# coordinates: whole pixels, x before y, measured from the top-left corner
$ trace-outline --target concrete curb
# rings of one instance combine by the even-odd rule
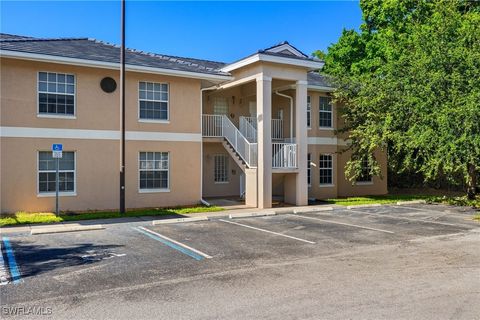
[[[229,217],[231,219],[241,218],[252,217],[271,216],[278,214],[274,211],[267,211],[265,212],[252,212],[244,213],[230,214]]]
[[[426,202],[426,200],[413,200],[411,201],[400,201],[396,202],[396,205],[400,205],[417,204],[425,204]]]
[[[294,209],[293,212],[294,214],[301,213],[315,212],[322,211],[332,211],[334,210],[333,207],[318,207],[316,208],[302,208]]]
[[[31,227],[31,234],[34,235],[42,234],[57,233],[71,232],[80,231],[86,231],[101,230],[106,228],[101,225],[54,225],[56,226],[40,227]]]
[[[361,205],[353,205],[345,207],[348,209],[362,208],[373,207],[379,207],[383,205],[381,204],[365,204]]]
[[[191,217],[189,218],[178,218],[159,220],[154,220],[152,221],[152,225],[168,224],[175,223],[189,222],[202,221],[208,221],[209,219],[209,217]]]

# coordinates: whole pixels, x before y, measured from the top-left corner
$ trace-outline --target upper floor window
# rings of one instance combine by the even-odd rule
[[[362,161],[362,170],[361,174],[356,180],[356,182],[364,183],[368,183],[372,182],[372,176],[370,172],[371,168],[370,166],[367,158],[363,158]]]
[[[38,113],[48,115],[71,116],[75,116],[75,76],[71,74],[44,72],[38,72]]]
[[[214,114],[217,115],[228,115],[229,111],[228,103],[226,98],[222,97],[215,97],[214,100]]]
[[[54,193],[56,190],[56,166],[57,162],[55,158],[52,157],[52,151],[38,151],[38,192],[42,194],[45,193]],[[70,151],[64,151],[62,156],[59,160],[59,192],[64,193],[70,193],[75,192],[75,153]]]
[[[169,120],[169,112],[168,108],[169,100],[169,85],[165,83],[139,82],[139,119],[150,120]]]
[[[330,128],[334,127],[333,126],[333,114],[332,109],[331,98],[329,97],[325,97],[321,96],[319,102],[319,127]]]
[[[311,97],[309,96],[307,96],[307,127],[310,128],[311,128]]]

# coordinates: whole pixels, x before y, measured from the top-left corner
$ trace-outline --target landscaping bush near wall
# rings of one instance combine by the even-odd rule
[[[422,173],[408,172],[398,173],[394,171],[389,169],[388,174],[388,189],[397,188],[401,189],[412,188],[430,188],[449,191],[454,192],[464,192],[466,188],[464,181],[463,176],[459,175],[454,181],[450,181],[444,176],[440,177],[434,181],[430,181],[426,182]],[[480,192],[480,172],[476,180],[479,181],[479,185],[477,187],[477,193]]]

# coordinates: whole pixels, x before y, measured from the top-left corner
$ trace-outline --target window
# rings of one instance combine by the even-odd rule
[[[322,127],[328,128],[332,128],[332,109],[331,98],[329,97],[320,97],[319,106],[319,126]]]
[[[311,128],[311,97],[309,96],[307,96],[307,127],[310,128]]]
[[[228,167],[229,159],[227,155],[223,154],[219,154],[214,156],[214,181],[217,183],[224,183],[229,182],[228,171]]]
[[[370,173],[370,166],[368,162],[368,158],[364,158],[363,160],[362,158],[362,170],[361,174],[356,180],[356,182],[365,183],[373,182],[372,181],[372,176]]]
[[[311,186],[311,155],[309,152],[307,155],[307,178],[308,186]]]
[[[168,108],[169,98],[169,85],[165,83],[139,82],[139,119],[148,120],[161,120],[165,121],[169,120]]]
[[[169,188],[169,152],[140,152],[139,157],[139,177],[140,185],[139,183],[140,190],[159,190],[164,189],[164,190]]]
[[[75,79],[74,75],[70,74],[43,72],[38,72],[38,113],[46,115],[74,116],[75,112]]]
[[[56,189],[56,167],[57,159],[52,157],[52,151],[38,151],[38,194],[51,193],[55,193]],[[64,151],[61,159],[59,159],[59,192],[64,193],[71,193],[75,192],[75,152],[66,152]]]
[[[214,114],[217,115],[228,115],[228,103],[226,98],[222,97],[215,97],[214,100]]]
[[[328,155],[322,154],[324,155],[320,155],[319,164],[319,169],[320,185],[332,185],[333,183],[333,166],[332,155]]]

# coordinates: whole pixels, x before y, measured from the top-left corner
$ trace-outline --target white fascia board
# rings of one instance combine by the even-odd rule
[[[307,68],[311,70],[316,70],[320,69],[324,66],[324,62],[320,61],[305,60],[285,57],[272,56],[267,54],[261,54],[259,53],[254,55],[233,63],[226,66],[219,71],[225,72],[229,72],[259,61],[269,62],[289,65]]]
[[[308,90],[312,91],[327,92],[334,92],[335,90],[335,88],[322,86],[312,85],[308,85]]]
[[[90,67],[119,70],[120,68],[120,64],[116,63],[74,58],[65,57],[41,54],[20,52],[7,50],[0,50],[0,57],[19,59],[53,63]],[[231,80],[233,78],[227,75],[218,75],[168,69],[142,66],[126,64],[126,71],[140,72],[173,76],[200,79],[222,82],[223,81]]]

